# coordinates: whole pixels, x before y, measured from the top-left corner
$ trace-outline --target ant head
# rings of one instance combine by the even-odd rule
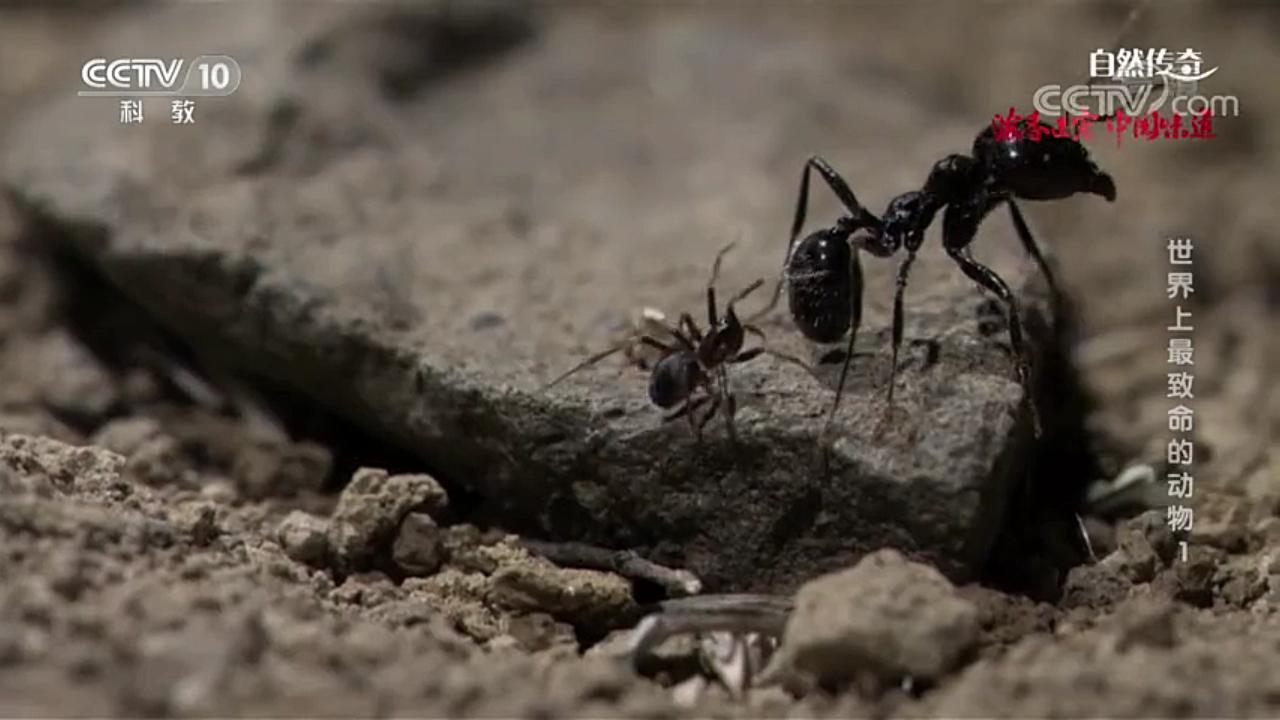
[[[1113,179],[1099,168],[1089,155],[1086,147],[1073,137],[1060,135],[1055,128],[1043,123],[1033,125],[1025,123],[1013,137],[996,139],[990,126],[974,141],[974,156],[989,169],[996,181],[1011,190],[1015,196],[1032,200],[1050,200],[1061,199],[1077,193],[1097,194],[1113,202],[1117,196]]]
[[[933,193],[926,191],[910,191],[902,194],[891,200],[885,211],[879,241],[880,246],[891,254],[905,245],[912,250],[918,248],[923,240],[923,234],[933,219],[941,203]]]
[[[1109,202],[1114,202],[1116,198],[1116,188],[1112,177],[1094,166],[1094,171],[1089,180],[1087,192],[1099,195],[1103,197]]]
[[[670,408],[687,399],[700,381],[701,369],[696,355],[689,351],[680,351],[665,356],[654,366],[650,378],[649,393],[652,403],[661,408]]]

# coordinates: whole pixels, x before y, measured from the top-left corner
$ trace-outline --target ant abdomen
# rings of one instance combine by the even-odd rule
[[[795,324],[806,338],[819,343],[832,343],[842,338],[851,326],[853,294],[862,292],[851,283],[852,250],[845,238],[825,229],[808,236],[796,245],[789,259],[787,284],[789,305]]]

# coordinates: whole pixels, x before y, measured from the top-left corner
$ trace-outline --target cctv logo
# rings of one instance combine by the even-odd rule
[[[128,58],[109,60],[96,57],[83,64],[80,77],[85,87],[77,93],[81,96],[228,96],[238,88],[242,75],[240,66],[235,59],[225,55],[200,55],[188,64],[184,59]]]
[[[81,76],[84,84],[93,90],[81,94],[172,94],[178,89],[180,73],[184,64],[183,59],[163,60],[150,58],[144,59],[119,59],[108,62],[105,58],[96,58],[86,62],[82,68]]]

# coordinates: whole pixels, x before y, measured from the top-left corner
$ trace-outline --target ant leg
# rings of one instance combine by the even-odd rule
[[[823,429],[822,440],[825,447],[825,441],[828,436],[842,396],[848,373],[852,360],[855,341],[860,325],[862,310],[862,297],[863,279],[858,250],[855,246],[851,253],[850,276],[851,295],[850,293],[851,312],[845,356],[837,384],[836,394]]]
[[[860,226],[876,227],[880,224],[878,219],[862,206],[843,177],[820,156],[814,155],[807,161],[801,191],[801,202],[807,200],[808,172],[811,168],[817,171],[847,210],[854,221]],[[802,204],[798,209],[792,229],[792,241],[797,236],[803,225],[806,207]]]
[[[1004,302],[1008,318],[1008,328],[1019,380],[1023,386],[1032,417],[1034,434],[1037,438],[1041,435],[1041,424],[1034,398],[1029,359],[1024,340],[1020,312],[1016,298],[1007,285],[993,270],[973,259],[966,247],[946,247],[947,252],[969,278],[998,296]]]
[[[729,364],[738,364],[747,362],[767,352],[766,348],[762,347],[755,347],[743,351],[727,361]]]
[[[780,297],[783,285],[786,280],[787,269],[792,251],[806,216],[809,190],[809,170],[813,159],[811,158],[806,164],[803,170],[793,223],[780,274],[767,305],[749,317],[749,321],[755,321],[773,310],[776,306]]]
[[[1045,277],[1051,296],[1056,318],[1059,307],[1060,296],[1057,282],[1046,257],[1042,252],[1017,204],[1011,197],[1007,202],[1012,219],[1020,239],[1025,249],[1032,257]]]
[[[765,307],[750,316],[749,320],[754,321],[772,311],[780,298],[782,287],[786,279],[786,270],[792,251],[806,220],[810,178],[810,170],[816,170],[847,210],[856,227],[869,227],[878,228],[881,224],[879,219],[867,210],[858,200],[846,181],[831,165],[820,156],[814,155],[807,160],[803,170],[794,218],[784,259],[782,272],[774,288],[771,298]]]
[[[889,382],[886,412],[891,412],[893,401],[900,346],[903,338],[904,314],[903,302],[905,289],[910,269],[916,257],[916,252],[908,249],[908,254],[899,267],[897,276],[893,311],[891,372]]]

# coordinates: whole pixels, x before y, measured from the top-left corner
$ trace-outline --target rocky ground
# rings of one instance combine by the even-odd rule
[[[918,182],[933,159],[964,148],[985,119],[1049,81],[1072,81],[1124,20],[1122,5],[938,6],[808,5],[801,11],[668,5],[639,8],[408,5],[121,5],[114,9],[5,8],[0,43],[20,61],[0,63],[0,168],[7,194],[0,223],[0,715],[817,716],[1271,716],[1280,712],[1280,493],[1275,345],[1280,265],[1270,199],[1280,135],[1271,125],[1280,16],[1262,4],[1168,3],[1139,22],[1137,44],[1198,47],[1221,70],[1213,91],[1240,95],[1243,117],[1223,120],[1213,141],[1090,143],[1121,189],[1114,205],[1092,197],[1029,207],[1034,226],[1054,252],[1071,307],[1054,316],[1003,215],[984,225],[977,252],[1015,284],[1033,333],[1046,435],[1034,438],[998,316],[930,240],[910,285],[907,359],[892,414],[883,405],[891,264],[867,259],[867,314],[827,468],[814,450],[835,367],[825,362],[817,380],[768,357],[739,369],[739,445],[730,445],[718,420],[699,444],[646,405],[644,374],[612,358],[548,395],[538,385],[623,332],[638,308],[699,309],[711,257],[731,239],[722,286],[775,274],[801,161],[817,150],[848,174],[872,209]],[[737,697],[703,676],[693,643],[672,639],[636,669],[616,656],[650,604],[676,588],[542,558],[532,540],[588,540],[696,572],[708,591],[766,591],[795,598],[768,683]],[[235,97],[199,104],[198,135],[170,125],[161,105],[143,127],[119,126],[115,105],[72,96],[80,63],[95,54],[207,53],[212,42],[241,61],[247,80]],[[1196,523],[1188,538],[1173,537],[1160,507],[1165,442],[1165,236],[1196,237]],[[1148,464],[1157,482],[1125,503],[1095,501],[1108,481]],[[763,322],[771,342],[810,361],[831,349],[805,347],[779,311]],[[955,37],[981,38],[982,54],[958,56]],[[816,223],[836,212],[827,198],[814,201]],[[1097,561],[1075,531],[1080,512]]]

